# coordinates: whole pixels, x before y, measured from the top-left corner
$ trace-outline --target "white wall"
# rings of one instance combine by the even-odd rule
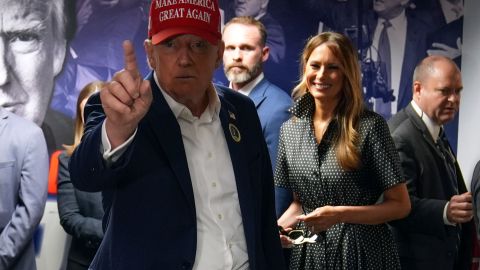
[[[475,165],[480,158],[480,91],[477,89],[480,88],[480,33],[479,29],[480,21],[480,0],[464,0],[464,7],[463,45],[462,52],[462,71],[464,88],[462,95],[459,118],[458,139],[458,158],[468,190],[470,188],[470,184],[473,171]]]

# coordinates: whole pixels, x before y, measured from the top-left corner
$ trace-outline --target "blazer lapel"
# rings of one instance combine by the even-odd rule
[[[146,78],[150,80],[153,97],[153,101],[150,109],[145,118],[162,148],[171,166],[172,170],[176,176],[188,202],[193,210],[193,215],[195,215],[195,207],[193,190],[183,143],[180,127],[174,115],[160,91],[153,78],[152,73]]]
[[[237,119],[239,116],[235,107],[224,98],[221,92],[217,91],[221,101],[220,118],[229,150],[234,171],[239,201],[242,217],[243,225],[247,243],[249,259],[250,263],[255,262],[255,238],[255,224],[254,201],[252,187],[248,173],[248,168],[247,157],[244,149],[248,146],[244,142],[244,132],[238,124]]]
[[[405,109],[405,111],[408,116],[414,125],[420,132],[421,133],[423,138],[427,143],[429,147],[433,149],[433,152],[435,152],[438,158],[442,159],[442,154],[438,148],[436,146],[434,141],[425,124],[422,119],[418,115],[411,104],[409,104]]]
[[[252,99],[257,109],[266,97],[265,93],[269,83],[264,77],[253,89],[249,95],[249,98]]]

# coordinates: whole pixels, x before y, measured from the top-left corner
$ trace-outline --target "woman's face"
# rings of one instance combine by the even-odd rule
[[[315,99],[326,101],[338,101],[340,97],[340,90],[342,92],[344,76],[340,62],[334,55],[325,43],[314,49],[307,61],[305,68],[304,75],[306,79],[307,87],[309,91]]]

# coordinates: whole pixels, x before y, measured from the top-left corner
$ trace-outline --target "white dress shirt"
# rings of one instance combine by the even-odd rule
[[[197,224],[197,239],[196,256],[193,269],[223,270],[228,269],[242,270],[249,269],[247,247],[243,225],[234,172],[226,140],[219,116],[221,104],[213,85],[208,89],[209,105],[199,117],[195,117],[187,107],[177,102],[159,87],[162,94],[179,123],[193,189]],[[106,135],[105,124],[103,126],[102,139],[105,160],[117,159],[132,140],[135,134],[126,143],[112,152]],[[155,81],[159,86],[156,74],[154,74]]]

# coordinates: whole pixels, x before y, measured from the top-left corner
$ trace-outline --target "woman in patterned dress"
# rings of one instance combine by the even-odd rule
[[[399,269],[400,265],[395,242],[385,222],[406,217],[411,209],[406,185],[401,175],[399,160],[385,120],[377,114],[366,109],[363,104],[360,70],[356,51],[347,37],[337,33],[325,32],[311,38],[305,46],[301,60],[302,79],[292,92],[296,102],[292,109],[293,117],[282,125],[275,175],[275,185],[293,192],[294,201],[277,222],[288,232],[293,229],[303,230],[307,236],[316,235],[316,241],[299,244],[285,235],[280,236],[283,247],[293,247],[290,269]]]

